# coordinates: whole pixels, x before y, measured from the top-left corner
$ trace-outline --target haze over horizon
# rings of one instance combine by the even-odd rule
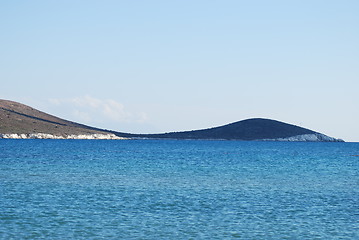
[[[0,3],[0,53],[1,99],[17,101],[56,116],[96,127],[131,133],[156,133],[209,128],[249,118],[269,118],[304,127],[347,141],[359,141],[359,96],[358,92],[359,86],[359,2],[355,1],[233,1],[66,1],[11,1]]]

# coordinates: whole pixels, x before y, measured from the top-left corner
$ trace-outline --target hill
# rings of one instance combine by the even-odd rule
[[[6,100],[0,100],[0,133],[2,137],[15,138],[91,138],[111,138],[110,133],[106,131],[69,121],[53,116],[17,102]]]
[[[274,120],[257,118],[244,120],[222,126],[207,129],[188,131],[157,134],[133,134],[113,131],[96,128],[66,120],[53,116],[17,102],[6,100],[0,100],[0,138],[65,138],[88,139],[110,139],[133,138],[181,139],[215,139],[238,140],[244,140],[248,141],[253,140],[290,141],[342,141],[308,129]]]
[[[152,134],[146,135],[146,137],[153,138],[162,138],[185,139],[214,139],[237,140],[247,140],[245,141],[259,140],[294,141],[342,141],[308,129],[274,120],[258,118],[254,118],[236,122],[223,126],[200,130],[167,133],[161,134]]]

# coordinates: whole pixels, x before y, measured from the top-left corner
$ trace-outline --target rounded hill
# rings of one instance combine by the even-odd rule
[[[150,134],[145,137],[156,138],[192,139],[216,139],[239,140],[267,140],[300,141],[337,141],[337,139],[332,138],[320,133],[294,125],[274,120],[259,118],[254,118],[236,122],[222,126],[199,130],[166,133],[162,134]]]

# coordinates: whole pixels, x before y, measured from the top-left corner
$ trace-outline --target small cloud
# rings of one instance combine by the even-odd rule
[[[86,112],[83,112],[75,109],[72,113],[73,115],[74,116],[82,122],[91,122],[91,120],[92,120],[90,115]]]
[[[137,114],[137,120],[138,118],[137,122],[139,123],[143,123],[147,121],[148,117],[146,113],[145,112],[141,112]]]
[[[98,108],[102,105],[104,100],[98,99],[92,97],[87,95],[87,96],[82,97],[78,97],[67,100],[69,101],[77,106],[82,107],[86,107],[86,106],[94,108]]]
[[[61,105],[61,100],[57,99],[50,99],[48,100],[50,104],[54,105],[58,105],[56,106]]]
[[[127,122],[136,122],[143,123],[147,118],[146,113],[131,113],[126,110],[124,105],[112,99],[100,99],[92,97],[93,96],[86,96],[67,99],[49,99],[49,103],[58,107],[66,108],[71,111],[73,117],[78,121],[89,123],[95,123],[108,122],[108,121],[120,123]]]
[[[102,110],[104,115],[113,120],[117,121],[126,120],[131,118],[131,114],[125,111],[124,106],[121,104],[113,100],[107,100],[103,102],[102,106],[103,110]]]

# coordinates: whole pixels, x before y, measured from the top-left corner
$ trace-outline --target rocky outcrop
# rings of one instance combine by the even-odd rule
[[[0,134],[0,138],[7,139],[86,139],[95,140],[99,139],[112,140],[121,140],[126,139],[126,138],[115,136],[117,135],[111,134],[90,134],[70,135],[63,135],[65,136],[42,133],[33,133],[31,134]]]
[[[345,142],[341,139],[339,139],[327,136],[323,134],[317,133],[313,133],[315,134],[305,134],[294,136],[289,137],[285,138],[269,139],[260,139],[258,140],[265,141],[280,141],[299,142],[297,141],[304,142]]]

